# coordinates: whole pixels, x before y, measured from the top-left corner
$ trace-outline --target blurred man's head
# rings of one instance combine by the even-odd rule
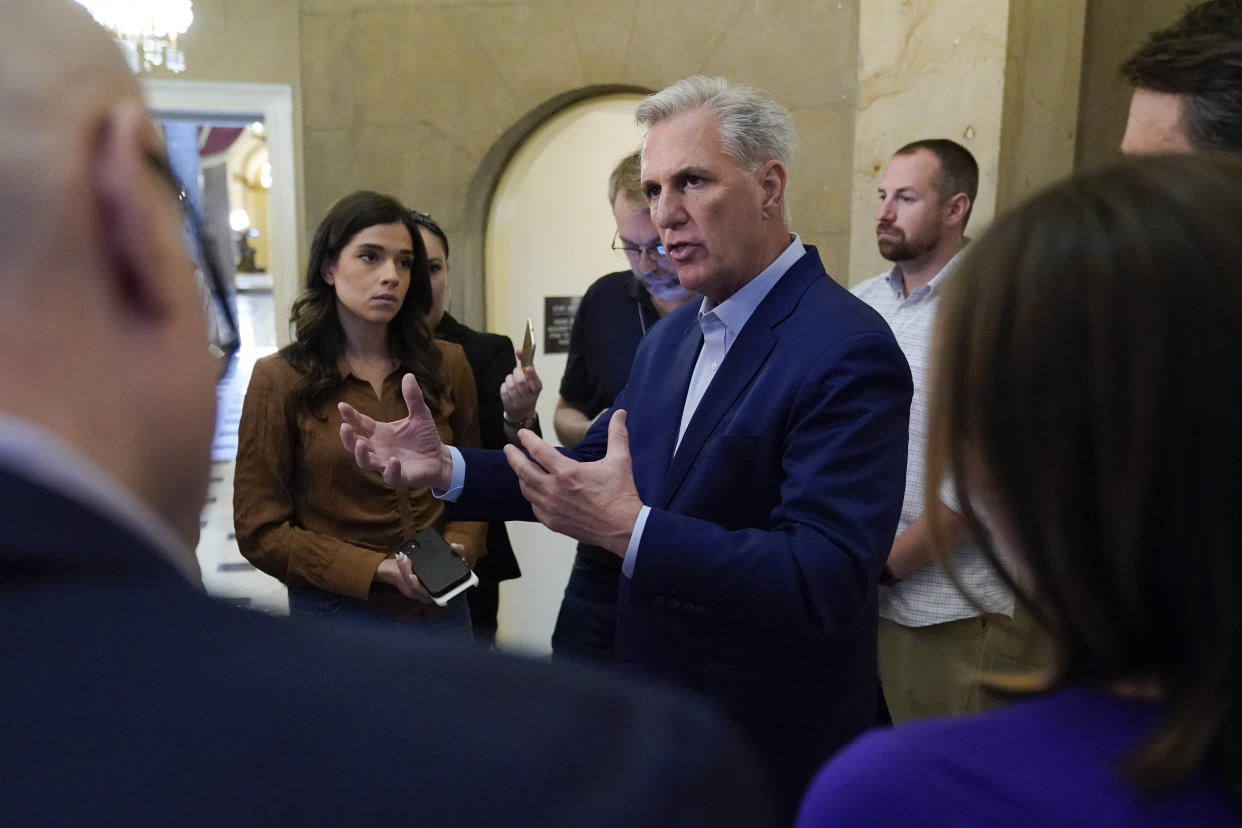
[[[640,152],[636,151],[622,158],[610,175],[608,193],[617,228],[613,246],[624,253],[632,271],[652,296],[665,303],[679,303],[689,298],[692,294],[681,285],[671,263],[664,252],[655,228],[652,223],[648,206],[640,184]]]
[[[1242,0],[1213,0],[1194,7],[1169,28],[1152,33],[1142,47],[1122,66],[1121,73],[1134,88],[1127,125],[1120,149],[1127,154],[1215,150],[1242,153]]]
[[[684,286],[720,303],[769,266],[790,242],[784,207],[787,167],[794,145],[794,130],[789,111],[758,91],[717,78],[695,76],[678,82],[645,99],[636,112],[637,121],[648,129],[642,149],[642,183],[655,225]]]
[[[0,271],[0,411],[41,425],[110,473],[187,539],[194,537],[208,478],[217,363],[208,355],[203,303],[184,241],[178,195],[159,137],[149,120],[136,83],[112,40],[78,4],[65,0],[9,4],[0,31],[0,243],[6,251]]]

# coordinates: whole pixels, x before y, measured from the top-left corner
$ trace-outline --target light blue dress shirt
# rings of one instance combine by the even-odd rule
[[[722,303],[714,304],[707,298],[702,299],[698,318],[704,335],[704,342],[693,370],[684,405],[677,440],[678,446],[694,413],[732,345],[754,312],[779,280],[806,252],[798,236],[793,234],[789,245],[771,264]],[[622,573],[631,578],[645,525],[651,510],[649,506],[644,505],[637,516],[623,562]],[[433,495],[443,500],[456,501],[465,482],[465,462],[455,447],[449,446],[452,462],[452,476],[449,489],[442,492],[433,489]]]

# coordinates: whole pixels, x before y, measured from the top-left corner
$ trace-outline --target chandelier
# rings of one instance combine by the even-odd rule
[[[76,0],[89,11],[97,22],[112,33],[122,50],[132,71],[146,70],[163,65],[176,74],[186,69],[184,52],[177,46],[177,37],[187,31],[193,20],[192,0]]]

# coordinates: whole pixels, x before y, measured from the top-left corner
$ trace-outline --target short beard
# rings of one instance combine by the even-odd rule
[[[903,236],[897,239],[878,239],[877,244],[880,255],[886,260],[897,263],[915,259],[934,249],[939,242],[939,238],[922,240],[916,239],[912,240]]]

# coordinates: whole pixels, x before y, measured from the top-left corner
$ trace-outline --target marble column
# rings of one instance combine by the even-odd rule
[[[854,140],[849,283],[854,285],[890,266],[877,253],[874,233],[877,179],[894,151],[912,139],[947,137],[969,148],[980,164],[980,183],[968,235],[977,235],[996,213],[1026,193],[1072,171],[1086,0],[1064,0],[1054,5],[1038,0],[870,0],[860,5],[857,109]]]

